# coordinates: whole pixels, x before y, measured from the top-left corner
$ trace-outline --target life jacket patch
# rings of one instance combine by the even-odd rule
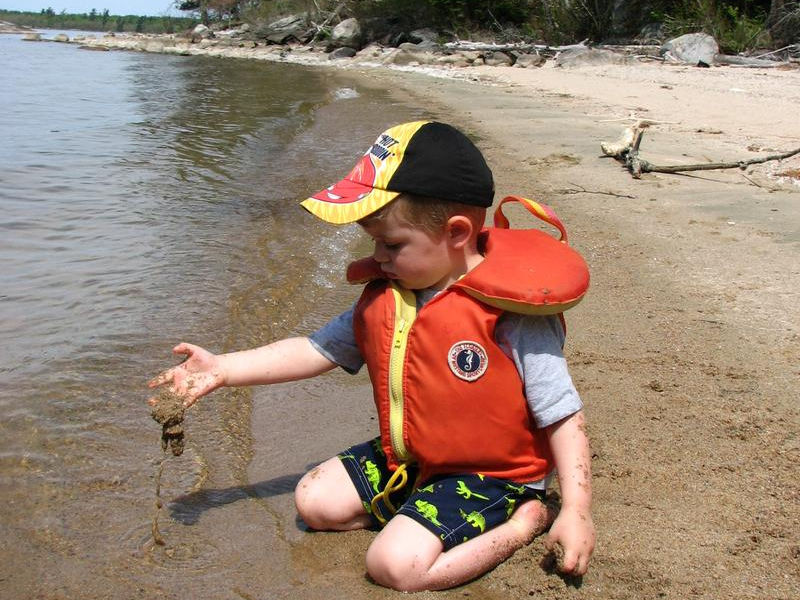
[[[471,341],[460,341],[453,345],[448,352],[448,363],[451,370],[456,376],[465,381],[474,381],[481,377],[486,371],[488,367],[488,357],[484,348],[478,343]]]

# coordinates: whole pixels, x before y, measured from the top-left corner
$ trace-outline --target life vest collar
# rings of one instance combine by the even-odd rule
[[[559,314],[576,305],[584,297],[589,285],[589,269],[583,258],[566,243],[567,235],[563,224],[549,207],[518,196],[508,196],[501,201],[494,215],[495,226],[480,231],[477,246],[486,259],[451,285],[451,289],[458,288],[485,304],[513,313],[542,315]],[[508,220],[502,212],[502,206],[511,201],[519,202],[533,215],[557,228],[562,235],[559,240],[538,229],[510,229]],[[347,278],[350,283],[362,283],[385,278],[379,263],[372,256],[352,262],[347,268]]]

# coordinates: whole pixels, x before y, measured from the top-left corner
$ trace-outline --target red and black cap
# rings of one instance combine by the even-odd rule
[[[303,201],[301,205],[314,215],[330,223],[349,223],[363,218],[381,208],[403,193],[434,198],[483,207],[491,206],[494,194],[492,173],[479,150],[465,135],[450,125],[432,121],[418,121],[396,125],[382,133],[345,178]]]

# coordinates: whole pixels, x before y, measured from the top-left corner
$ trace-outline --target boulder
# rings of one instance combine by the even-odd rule
[[[329,60],[332,60],[346,58],[353,58],[356,54],[356,50],[353,48],[344,46],[336,49],[331,52],[328,56]]]
[[[213,32],[210,28],[203,24],[198,24],[192,31],[192,38],[201,39],[206,39],[214,36]]]
[[[330,42],[333,47],[339,48],[343,47],[360,48],[362,39],[362,31],[358,20],[354,18],[348,18],[336,25],[331,32]]]
[[[435,31],[429,28],[420,29],[414,30],[408,33],[407,39],[411,42],[417,44],[424,42],[429,42],[437,46],[439,37]]]
[[[456,54],[438,55],[434,59],[436,64],[446,66],[462,68],[470,66],[473,62],[461,53],[454,53]]]
[[[23,36],[22,40],[25,41],[40,41],[42,40],[41,35],[40,33],[28,33]]]
[[[710,35],[703,33],[694,33],[690,34],[686,34],[668,41],[661,48],[661,54],[670,59],[680,62],[693,65],[697,65],[701,63],[707,66],[713,64],[715,57],[719,52],[719,47],[717,41]]]
[[[512,66],[514,63],[514,58],[505,52],[489,51],[484,54],[484,62],[486,66]]]
[[[296,15],[291,15],[262,26],[254,28],[252,33],[258,39],[262,39],[272,44],[284,44],[290,41],[294,40],[302,42],[306,42],[312,38],[314,34],[309,32],[308,19],[306,14],[298,14]]]
[[[528,68],[541,67],[547,60],[537,52],[538,53],[523,53],[516,55],[516,59],[514,66],[521,68]]]
[[[151,53],[163,53],[165,45],[163,42],[156,40],[150,40],[145,43],[143,47],[143,51]]]
[[[69,42],[69,36],[65,34],[61,33],[60,33],[53,36],[52,40],[56,42]]]
[[[398,48],[393,52],[387,55],[384,64],[393,64],[403,66],[408,66],[428,64],[435,60],[433,53],[419,52],[411,50]]]

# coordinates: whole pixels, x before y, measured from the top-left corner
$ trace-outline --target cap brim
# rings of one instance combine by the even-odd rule
[[[323,190],[301,202],[301,206],[322,220],[336,224],[341,224],[355,222],[378,210],[396,198],[401,193],[374,188],[348,179],[344,179],[339,182]]]

